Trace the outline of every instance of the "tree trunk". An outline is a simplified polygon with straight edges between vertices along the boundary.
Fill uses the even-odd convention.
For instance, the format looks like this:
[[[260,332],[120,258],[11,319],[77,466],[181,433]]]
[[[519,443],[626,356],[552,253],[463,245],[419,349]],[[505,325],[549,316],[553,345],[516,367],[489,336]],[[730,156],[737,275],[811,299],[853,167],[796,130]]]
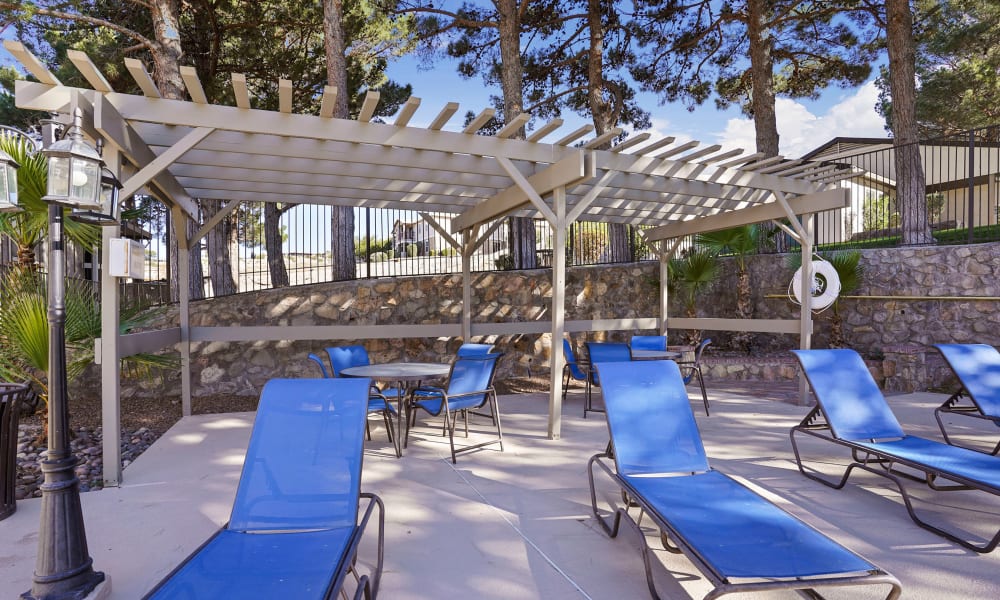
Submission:
[[[518,10],[518,0],[495,0],[499,18],[498,26],[501,62],[500,75],[505,123],[509,122],[523,112],[523,72],[521,59],[520,36],[521,22]],[[524,217],[511,217],[508,222],[508,232],[509,250],[514,269],[528,269],[537,267],[536,234],[533,219]],[[512,137],[524,139],[524,128]]]
[[[916,114],[915,65],[915,44],[913,38],[913,21],[908,0],[887,0],[886,5],[886,31],[889,61],[889,84],[892,103],[891,122],[894,140],[897,189],[897,206],[900,211],[902,246],[930,244],[934,243],[928,220],[925,176],[921,162]]]
[[[339,90],[332,117],[344,119],[349,118],[346,45],[343,27],[343,0],[323,0],[324,20],[323,24],[325,53],[327,68],[327,83]],[[335,280],[347,280],[356,278],[356,265],[354,251],[354,221],[353,208],[348,206],[331,206],[331,246],[332,273]]]
[[[773,35],[767,24],[769,3],[765,0],[750,0],[747,5],[748,13],[748,24],[749,52],[751,64],[751,105],[755,127],[757,152],[770,156],[777,156],[779,152],[779,137],[776,123],[775,100],[773,73],[774,66],[772,53],[774,42]]]
[[[779,135],[777,130],[773,71],[774,67],[773,54],[774,41],[772,32],[767,24],[769,17],[767,0],[751,0],[747,5],[748,14],[747,25],[748,29],[751,79],[751,108],[753,115],[756,138],[756,151],[768,157],[779,155]],[[777,232],[775,239],[777,252],[788,252],[788,241],[783,233]],[[777,226],[767,222],[761,225],[769,233],[774,232]]]
[[[737,272],[737,294],[736,317],[742,319],[751,319],[753,315],[752,292],[750,277],[748,271],[745,267]],[[749,352],[752,339],[752,333],[745,331],[739,331],[734,333],[733,338],[733,344],[739,349],[745,352]]]
[[[153,24],[155,46],[151,53],[154,63],[152,76],[163,98],[168,99],[181,100],[185,99],[185,87],[180,75],[180,58],[183,53],[180,40],[178,20],[180,0],[150,0],[151,19]],[[192,249],[190,257],[191,271],[186,275],[178,272],[178,253],[177,238],[174,231],[170,231],[168,247],[170,270],[170,297],[173,302],[179,301],[179,291],[181,282],[187,280],[191,290],[191,299],[203,297],[202,273],[200,245]],[[186,228],[189,239],[197,227],[197,223],[187,219]]]
[[[334,281],[352,280],[356,278],[356,262],[353,241],[354,227],[354,215],[352,207],[332,207],[331,214],[331,237],[332,241],[331,256],[332,277]],[[353,242],[348,245],[340,243],[340,240],[347,240]]]
[[[178,272],[179,256],[179,249],[172,222],[169,227],[168,242],[169,255],[168,260],[170,276],[170,297],[172,302],[178,302],[180,297],[179,290],[179,282],[187,280],[189,287],[191,300],[204,298],[203,271],[201,256],[201,243],[194,245],[190,250],[190,268],[187,276]],[[186,224],[185,229],[187,238],[191,239],[199,227],[198,223],[190,219],[185,219]]]
[[[283,244],[280,226],[280,218],[283,212],[276,203],[266,202],[264,206],[264,218],[265,252],[266,252],[271,284],[271,288],[285,287],[289,286],[289,278],[283,255]]]
[[[596,134],[601,135],[612,129],[617,125],[620,103],[608,98],[607,94],[612,94],[613,90],[607,89],[603,71],[604,33],[601,10],[601,0],[588,0],[588,11],[587,15],[589,34],[588,67],[588,86],[587,91],[588,101]],[[612,223],[607,225],[608,243],[605,254],[608,262],[626,262],[632,259],[630,244],[630,228],[625,224]],[[608,149],[612,145],[609,141],[598,149]]]
[[[238,290],[233,274],[233,268],[231,260],[230,245],[236,235],[231,216],[225,218],[209,231],[206,238],[210,275],[214,296],[217,297],[235,294]],[[202,200],[206,219],[211,218],[222,208],[222,201],[217,199]]]

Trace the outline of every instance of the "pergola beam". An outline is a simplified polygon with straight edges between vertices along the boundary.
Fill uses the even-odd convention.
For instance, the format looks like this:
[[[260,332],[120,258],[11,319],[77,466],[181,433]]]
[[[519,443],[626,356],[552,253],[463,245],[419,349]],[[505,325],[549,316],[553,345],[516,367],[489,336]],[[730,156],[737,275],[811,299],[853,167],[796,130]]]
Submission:
[[[595,176],[596,172],[592,153],[577,151],[541,172],[526,178],[527,183],[541,196],[551,193],[555,188],[571,186]],[[529,197],[521,187],[516,184],[502,191],[488,200],[467,211],[452,221],[452,231],[457,232],[479,223],[485,222],[504,215],[530,202]]]
[[[754,223],[786,218],[786,211],[779,204],[769,203],[708,217],[698,218],[678,223],[669,224],[654,228],[646,232],[646,239],[651,240],[667,239],[725,229],[748,223]],[[850,190],[845,187],[788,199],[788,205],[795,214],[806,214],[848,207],[850,203]]]
[[[98,95],[94,108],[94,125],[104,139],[113,144],[132,164],[145,165],[155,160],[156,156],[135,131],[107,101],[104,95]],[[158,189],[165,200],[180,207],[190,218],[197,219],[198,209],[194,202],[185,189],[168,172],[162,172],[155,175],[150,182]]]
[[[214,129],[205,127],[192,130],[179,142],[146,164],[136,173],[124,181],[120,193],[121,197],[127,197],[134,194],[151,180],[164,171],[175,161],[212,133]]]

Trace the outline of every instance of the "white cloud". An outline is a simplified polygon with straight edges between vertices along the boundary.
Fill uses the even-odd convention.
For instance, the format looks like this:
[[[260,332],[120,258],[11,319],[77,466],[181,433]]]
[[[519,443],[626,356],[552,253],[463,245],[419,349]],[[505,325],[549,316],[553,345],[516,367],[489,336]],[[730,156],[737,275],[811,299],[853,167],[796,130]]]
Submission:
[[[822,115],[813,114],[805,105],[793,100],[782,98],[777,99],[776,106],[780,151],[786,157],[797,158],[835,137],[887,137],[883,119],[874,109],[879,94],[874,82],[869,82],[859,88],[851,95],[831,107]],[[744,148],[747,153],[752,153],[756,147],[754,126],[752,119],[728,119],[724,131],[717,135],[718,142],[726,148]]]

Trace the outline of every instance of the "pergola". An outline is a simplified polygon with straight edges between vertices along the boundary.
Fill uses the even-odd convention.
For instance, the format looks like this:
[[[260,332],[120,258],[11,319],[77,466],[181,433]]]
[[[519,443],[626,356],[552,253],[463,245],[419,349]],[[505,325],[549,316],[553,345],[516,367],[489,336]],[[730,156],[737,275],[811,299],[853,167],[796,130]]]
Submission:
[[[566,332],[636,329],[722,329],[799,334],[801,347],[809,348],[812,323],[808,294],[799,320],[763,320],[667,318],[666,264],[684,236],[751,223],[789,219],[778,225],[801,243],[803,264],[810,264],[813,214],[849,205],[849,192],[836,186],[840,179],[852,176],[833,164],[769,157],[667,138],[651,141],[648,132],[631,136],[610,149],[601,149],[620,136],[619,129],[591,138],[592,126],[561,133],[562,119],[551,120],[519,140],[514,137],[530,120],[530,115],[520,115],[493,135],[479,134],[494,110],[485,109],[460,132],[443,129],[460,107],[454,101],[444,105],[425,128],[408,125],[421,101],[410,97],[391,123],[371,122],[380,94],[370,91],[356,120],[331,117],[337,88],[326,87],[319,115],[292,113],[292,82],[279,81],[279,111],[254,109],[244,75],[231,75],[236,107],[209,104],[193,67],[180,68],[190,100],[164,100],[141,62],[126,58],[125,65],[144,95],[116,93],[86,54],[70,50],[69,58],[93,89],[66,87],[19,43],[5,40],[4,45],[38,81],[17,81],[15,102],[19,107],[65,114],[82,111],[85,133],[104,142],[104,159],[123,181],[122,198],[145,189],[171,207],[180,248],[179,270],[189,269],[189,248],[243,201],[254,200],[416,210],[463,256],[463,309],[460,323],[432,325],[190,327],[189,291],[180,286],[180,328],[125,336],[118,335],[118,286],[102,268],[103,335],[100,344],[104,431],[119,431],[119,358],[179,344],[182,366],[184,415],[191,411],[190,344],[196,342],[454,337],[551,333],[553,342],[548,437],[560,438],[563,357],[557,345]],[[565,320],[566,240],[568,226],[579,219],[648,226],[643,235],[659,256],[661,285],[658,315],[634,319]],[[507,215],[543,218],[551,225],[553,243],[551,319],[544,322],[473,323],[470,265],[471,254]],[[188,238],[185,220],[198,217],[196,199],[225,199],[225,207]],[[115,436],[105,436],[105,479],[114,486],[121,478],[119,443]],[[454,214],[448,230],[430,216],[430,212]],[[105,227],[103,261],[117,228]],[[803,289],[808,289],[807,270],[803,269]]]

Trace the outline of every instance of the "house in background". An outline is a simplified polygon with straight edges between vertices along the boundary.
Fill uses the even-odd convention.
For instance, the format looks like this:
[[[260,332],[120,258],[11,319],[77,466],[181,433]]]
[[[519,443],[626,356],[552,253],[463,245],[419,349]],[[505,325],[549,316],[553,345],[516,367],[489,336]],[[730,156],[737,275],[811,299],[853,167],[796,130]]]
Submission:
[[[932,229],[962,229],[997,225],[1000,211],[1000,142],[996,135],[998,128],[989,128],[967,134],[922,142],[920,146],[921,159],[925,174],[929,221]],[[853,170],[857,175],[840,181],[840,185],[851,189],[851,207],[817,215],[817,243],[837,243],[893,235],[898,228],[899,215],[896,206],[896,179],[895,152],[891,138],[857,138],[837,137],[803,156],[801,160],[828,161]]]
[[[397,257],[408,256],[407,250],[410,245],[417,246],[417,256],[426,256],[432,252],[437,253],[448,245],[433,227],[421,218],[411,222],[396,220],[392,227],[392,235],[393,251]],[[443,219],[441,225],[446,228],[450,223],[450,219]]]

